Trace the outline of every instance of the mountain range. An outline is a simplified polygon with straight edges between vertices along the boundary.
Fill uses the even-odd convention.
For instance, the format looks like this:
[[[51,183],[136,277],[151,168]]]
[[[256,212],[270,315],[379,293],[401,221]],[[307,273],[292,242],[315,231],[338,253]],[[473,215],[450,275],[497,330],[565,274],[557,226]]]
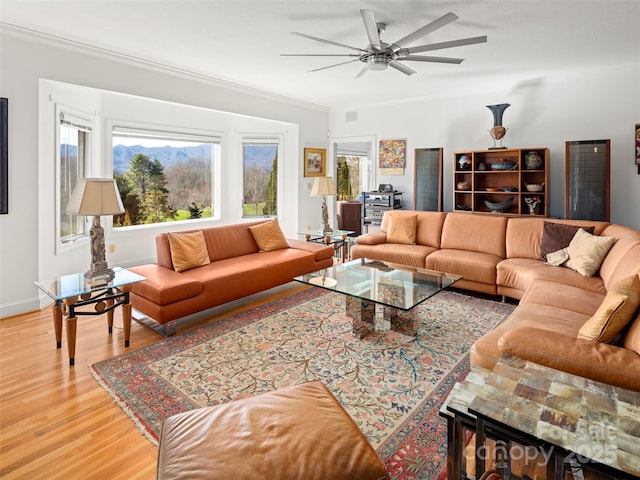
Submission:
[[[150,160],[158,159],[165,168],[190,158],[197,157],[206,158],[210,156],[210,145],[206,144],[201,145],[180,147],[167,146],[159,147],[146,147],[139,145],[126,146],[124,145],[115,145],[113,148],[113,168],[115,174],[121,174],[129,169],[129,160],[135,155],[140,153],[148,156]],[[263,146],[251,145],[245,147],[246,165],[250,167],[259,165],[270,173],[273,163],[273,148],[266,148]],[[77,156],[77,147],[65,144],[61,146],[61,151],[64,151],[66,155]]]

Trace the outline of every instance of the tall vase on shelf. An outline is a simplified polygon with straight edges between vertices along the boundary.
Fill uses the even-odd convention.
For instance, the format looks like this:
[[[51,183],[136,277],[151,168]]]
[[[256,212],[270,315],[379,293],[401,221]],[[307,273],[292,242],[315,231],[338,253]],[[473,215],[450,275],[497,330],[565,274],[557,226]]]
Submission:
[[[502,140],[508,130],[503,126],[502,121],[504,111],[511,105],[507,103],[502,104],[488,105],[487,108],[489,108],[493,115],[493,127],[489,131],[490,134],[494,141],[493,146],[488,148],[491,150],[496,149],[504,149],[508,148],[502,145]]]

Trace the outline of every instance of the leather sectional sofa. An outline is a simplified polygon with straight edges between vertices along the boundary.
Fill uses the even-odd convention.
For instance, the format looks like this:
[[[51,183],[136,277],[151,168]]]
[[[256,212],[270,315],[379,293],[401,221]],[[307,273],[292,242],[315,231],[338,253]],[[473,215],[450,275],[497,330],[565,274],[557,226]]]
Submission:
[[[549,219],[538,217],[513,217],[455,212],[448,213],[396,210],[385,213],[380,231],[368,233],[357,238],[351,250],[352,258],[367,258],[424,269],[431,269],[465,276],[455,287],[486,294],[507,296],[520,301],[510,318],[473,344],[470,362],[491,369],[504,352],[561,370],[640,392],[640,313],[637,309],[640,293],[640,230],[605,222]],[[551,255],[564,252],[547,251],[545,262],[543,249],[554,248],[551,231],[580,227],[592,231],[595,240],[611,240],[612,244],[594,275],[586,276],[572,268],[547,264]],[[584,330],[606,313],[620,314],[626,308],[630,320],[614,339],[585,339]],[[619,289],[626,284],[628,292],[620,300]],[[402,223],[405,230],[396,226]]]
[[[333,265],[333,248],[327,245],[299,240],[284,239],[277,223],[273,221],[255,222],[208,228],[177,233],[163,233],[156,236],[157,263],[129,268],[148,279],[134,285],[130,294],[132,306],[159,324],[166,325],[166,333],[175,333],[175,320],[291,281],[295,277]],[[191,264],[180,267],[176,264],[186,262]]]

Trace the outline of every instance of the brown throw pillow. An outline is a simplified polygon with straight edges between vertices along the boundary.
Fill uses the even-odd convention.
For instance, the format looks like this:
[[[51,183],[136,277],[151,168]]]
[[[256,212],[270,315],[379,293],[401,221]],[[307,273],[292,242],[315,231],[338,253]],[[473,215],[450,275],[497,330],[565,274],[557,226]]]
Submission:
[[[541,259],[547,261],[547,254],[560,250],[567,247],[575,235],[578,229],[582,228],[589,233],[593,234],[595,230],[595,226],[582,227],[551,222],[544,222],[543,229],[543,233],[541,241]]]
[[[172,263],[175,271],[180,272],[209,264],[210,260],[203,232],[200,231],[185,233],[168,233]]]
[[[265,252],[288,248],[290,248],[279,225],[277,218],[272,219],[272,220],[249,227],[249,229],[260,251]]]
[[[578,337],[584,339],[607,343],[611,342],[616,336],[627,324],[631,319],[640,304],[640,278],[635,274],[614,284],[605,297],[602,303],[596,312],[579,330]]]
[[[405,214],[396,215],[390,214],[387,226],[387,236],[386,243],[407,244],[415,244],[417,220],[417,215],[403,215]]]

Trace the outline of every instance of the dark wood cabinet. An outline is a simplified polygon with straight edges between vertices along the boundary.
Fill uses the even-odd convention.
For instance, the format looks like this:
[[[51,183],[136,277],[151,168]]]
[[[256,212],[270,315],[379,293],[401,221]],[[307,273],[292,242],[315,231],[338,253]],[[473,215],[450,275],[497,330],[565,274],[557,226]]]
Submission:
[[[443,152],[443,148],[417,148],[414,152],[414,161],[415,165],[414,176],[414,206],[415,210],[431,211],[442,211],[442,178]]]
[[[566,162],[565,209],[565,217],[569,219],[577,219],[597,221],[610,221],[610,140],[589,140],[585,141],[567,141],[565,154]]]

